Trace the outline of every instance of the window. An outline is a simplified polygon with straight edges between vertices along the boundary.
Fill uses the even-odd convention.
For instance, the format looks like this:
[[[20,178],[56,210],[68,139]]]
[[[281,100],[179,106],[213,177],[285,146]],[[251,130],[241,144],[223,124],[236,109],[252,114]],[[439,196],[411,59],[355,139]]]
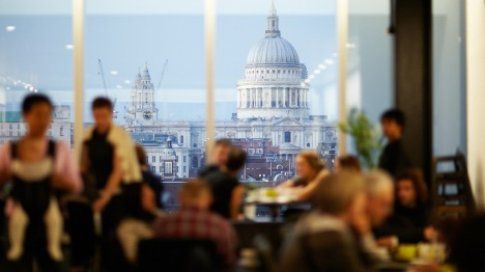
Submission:
[[[171,162],[165,162],[164,165],[164,171],[165,175],[172,175],[173,173],[173,163]]]
[[[0,3],[0,118],[0,124],[8,124],[9,129],[8,134],[0,136],[0,143],[22,136],[25,132],[20,110],[20,103],[25,95],[35,92],[41,92],[49,95],[55,105],[53,116],[52,129],[47,133],[54,138],[62,140],[72,145],[70,131],[71,124],[70,113],[73,109],[72,92],[72,48],[71,1],[52,1],[50,8],[56,10],[56,15],[52,14],[45,9],[39,10],[34,7],[35,3],[20,5],[14,0],[7,0]]]
[[[333,124],[337,123],[337,110],[336,80],[337,68],[335,21],[335,1],[314,1],[313,8],[303,7],[296,1],[287,0],[275,1],[273,8],[268,0],[266,9],[263,3],[256,5],[248,5],[246,0],[235,0],[229,5],[222,2],[218,7],[217,39],[216,44],[218,60],[216,67],[216,97],[221,100],[217,102],[216,119],[223,121],[237,121],[238,125],[223,130],[219,135],[236,135],[232,139],[235,144],[247,150],[249,155],[247,169],[242,176],[242,180],[260,181],[264,180],[279,181],[288,178],[294,167],[293,162],[283,156],[288,150],[284,143],[292,143],[296,152],[307,148],[307,142],[302,140],[303,135],[311,135],[312,146],[336,146],[336,138],[327,143],[323,132],[336,130]],[[290,51],[280,51],[281,46],[294,49]],[[332,104],[332,107],[321,106],[325,103]],[[322,63],[327,63],[325,69],[321,69]],[[277,165],[281,165],[279,169],[271,169]],[[327,154],[327,149],[318,152]],[[237,118],[231,119],[235,111]],[[241,7],[240,13],[235,7]],[[233,86],[238,86],[235,93]],[[252,75],[253,70],[258,76]]]
[[[116,102],[115,109],[117,113],[116,122],[130,132],[137,143],[145,147],[148,156],[152,158],[152,163],[159,162],[164,169],[164,173],[173,174],[173,170],[168,171],[164,163],[165,157],[176,158],[191,151],[195,161],[203,161],[205,143],[206,105],[206,81],[205,70],[203,1],[189,0],[190,4],[180,6],[174,1],[156,1],[138,0],[116,1],[116,5],[107,5],[102,1],[86,0],[85,31],[85,98],[88,104],[96,95],[108,95]],[[85,122],[92,122],[91,114],[86,114]],[[173,161],[173,169],[183,161]],[[195,175],[198,169],[190,172]]]
[[[156,161],[156,156],[152,156],[152,163],[155,163]]]
[[[466,82],[465,51],[465,1],[451,0],[432,0],[433,14],[433,54],[432,58],[433,62],[433,120],[434,124],[433,131],[433,150],[434,156],[442,156],[453,155],[458,150],[465,152],[466,148]]]
[[[284,131],[284,142],[286,143],[290,143],[291,141],[291,132],[286,131],[285,133]]]
[[[163,173],[163,167],[161,166],[159,166],[159,173]]]

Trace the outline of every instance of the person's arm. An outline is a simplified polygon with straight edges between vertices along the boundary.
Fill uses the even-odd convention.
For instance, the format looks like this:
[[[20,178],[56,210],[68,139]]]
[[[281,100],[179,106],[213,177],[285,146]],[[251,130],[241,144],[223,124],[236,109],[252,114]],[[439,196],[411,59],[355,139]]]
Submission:
[[[155,199],[155,194],[153,190],[147,184],[143,184],[141,188],[141,204],[143,209],[148,212],[151,213],[155,214],[157,207]]]
[[[237,219],[239,214],[240,214],[240,209],[242,202],[243,204],[244,192],[244,186],[240,184],[233,189],[231,197],[230,210],[231,219]]]
[[[324,170],[322,170],[318,175],[317,177],[304,187],[300,189],[298,189],[297,194],[297,200],[300,201],[309,201],[313,197],[319,186],[324,177],[328,175],[329,173],[328,171]]]
[[[99,198],[94,202],[93,206],[94,210],[98,212],[102,211],[111,198],[117,191],[120,185],[122,180],[123,172],[121,166],[121,159],[116,155],[114,155],[113,169],[106,185],[101,192]]]
[[[55,172],[52,180],[53,186],[59,189],[74,193],[79,193],[83,190],[83,185],[77,163],[76,163],[68,146],[64,143],[59,142],[57,145],[56,157],[55,166]]]
[[[11,160],[10,155],[10,144],[7,143],[0,147],[0,189],[2,189],[4,184],[8,181],[9,181],[11,177],[10,168],[10,164]]]
[[[282,183],[278,185],[278,187],[283,188],[291,188],[295,186],[294,181],[292,180],[289,180],[285,181]]]

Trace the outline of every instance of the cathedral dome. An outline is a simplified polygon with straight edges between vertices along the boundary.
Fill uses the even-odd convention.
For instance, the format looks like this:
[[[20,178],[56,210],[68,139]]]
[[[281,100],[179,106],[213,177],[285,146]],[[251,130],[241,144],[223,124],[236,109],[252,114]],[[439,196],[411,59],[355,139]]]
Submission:
[[[293,46],[286,40],[280,36],[272,37],[267,36],[256,44],[250,51],[247,57],[247,64],[294,64],[299,65],[299,58],[297,52]]]
[[[252,47],[247,57],[247,65],[251,66],[252,65],[258,66],[262,64],[277,65],[299,65],[299,58],[297,52],[290,42],[283,38],[282,39],[279,27],[279,19],[273,3],[270,14],[267,18],[267,28],[265,32],[265,37]]]

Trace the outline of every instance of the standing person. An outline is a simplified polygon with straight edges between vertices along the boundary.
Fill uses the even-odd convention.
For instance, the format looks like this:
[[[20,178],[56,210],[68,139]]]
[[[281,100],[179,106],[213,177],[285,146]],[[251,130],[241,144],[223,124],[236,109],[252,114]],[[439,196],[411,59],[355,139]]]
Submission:
[[[244,188],[240,183],[238,179],[238,174],[245,164],[247,155],[245,151],[232,145],[228,153],[226,163],[221,168],[221,169],[206,176],[204,179],[208,183],[212,190],[212,194],[214,199],[210,210],[228,219],[237,219],[240,213],[241,204],[243,200]]]
[[[0,190],[6,182],[11,182],[11,191],[8,197],[8,228],[10,247],[7,254],[7,258],[12,264],[12,271],[32,271],[34,261],[38,264],[40,269],[45,272],[60,271],[59,263],[63,260],[61,245],[63,222],[57,198],[57,192],[67,192],[76,193],[82,191],[82,183],[75,163],[68,147],[65,143],[55,141],[47,138],[47,132],[52,120],[53,105],[49,98],[42,94],[30,94],[25,97],[22,104],[22,112],[26,127],[26,134],[17,141],[5,144],[0,151]]]
[[[379,168],[385,170],[394,177],[395,177],[402,171],[412,166],[411,162],[403,147],[402,141],[405,125],[405,115],[400,109],[392,109],[383,113],[381,117],[381,125],[384,135],[388,141],[379,159]]]
[[[223,138],[224,139],[218,139],[214,144],[209,164],[203,167],[198,173],[198,178],[205,178],[206,176],[218,171],[226,164],[227,160],[228,154],[232,146],[231,140]]]
[[[319,185],[319,183],[324,179],[320,178],[328,174],[328,173],[325,169],[325,163],[320,157],[318,153],[314,151],[302,151],[296,158],[295,163],[295,167],[297,175],[296,177],[280,185],[282,187],[291,188],[295,188],[297,192],[297,200],[303,201],[307,201],[311,200]]]
[[[83,144],[81,169],[88,187],[85,193],[91,201],[94,212],[101,214],[101,230],[103,238],[102,244],[103,264],[105,270],[116,269],[109,264],[115,261],[118,248],[114,247],[116,229],[120,221],[129,214],[139,213],[140,195],[142,176],[135,149],[135,145],[130,136],[124,129],[113,124],[113,105],[110,99],[105,97],[96,97],[92,103],[92,111],[95,123],[93,127],[87,130]]]
[[[113,124],[113,105],[110,99],[105,97],[96,97],[92,103],[92,111],[95,122],[93,127],[87,130],[84,140],[82,152],[82,165],[81,169],[89,184],[89,188],[86,192],[93,200],[93,211],[102,213],[103,228],[103,232],[108,232],[113,229],[119,220],[120,213],[121,211],[117,205],[120,199],[121,187],[122,184],[138,183],[142,181],[141,171],[136,154],[135,145],[130,136],[124,129]]]

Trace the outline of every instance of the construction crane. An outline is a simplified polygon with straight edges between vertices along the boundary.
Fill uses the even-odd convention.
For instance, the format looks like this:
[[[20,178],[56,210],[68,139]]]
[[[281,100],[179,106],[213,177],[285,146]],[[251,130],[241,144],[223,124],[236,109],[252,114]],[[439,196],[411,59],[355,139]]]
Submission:
[[[100,75],[102,81],[102,85],[106,96],[107,94],[108,96],[107,91],[107,86],[105,77],[104,72],[103,65],[101,59],[98,59],[98,75]]]
[[[98,58],[98,75],[100,75],[102,81],[102,85],[105,93],[105,96],[109,97],[108,92],[106,80],[104,72],[102,60]],[[115,120],[117,117],[116,105],[117,99],[116,97],[115,97],[111,99],[113,103],[113,116]]]
[[[159,82],[157,86],[157,90],[159,90],[161,86],[164,76],[167,64],[168,64],[168,59],[166,59],[162,67],[161,74]]]

